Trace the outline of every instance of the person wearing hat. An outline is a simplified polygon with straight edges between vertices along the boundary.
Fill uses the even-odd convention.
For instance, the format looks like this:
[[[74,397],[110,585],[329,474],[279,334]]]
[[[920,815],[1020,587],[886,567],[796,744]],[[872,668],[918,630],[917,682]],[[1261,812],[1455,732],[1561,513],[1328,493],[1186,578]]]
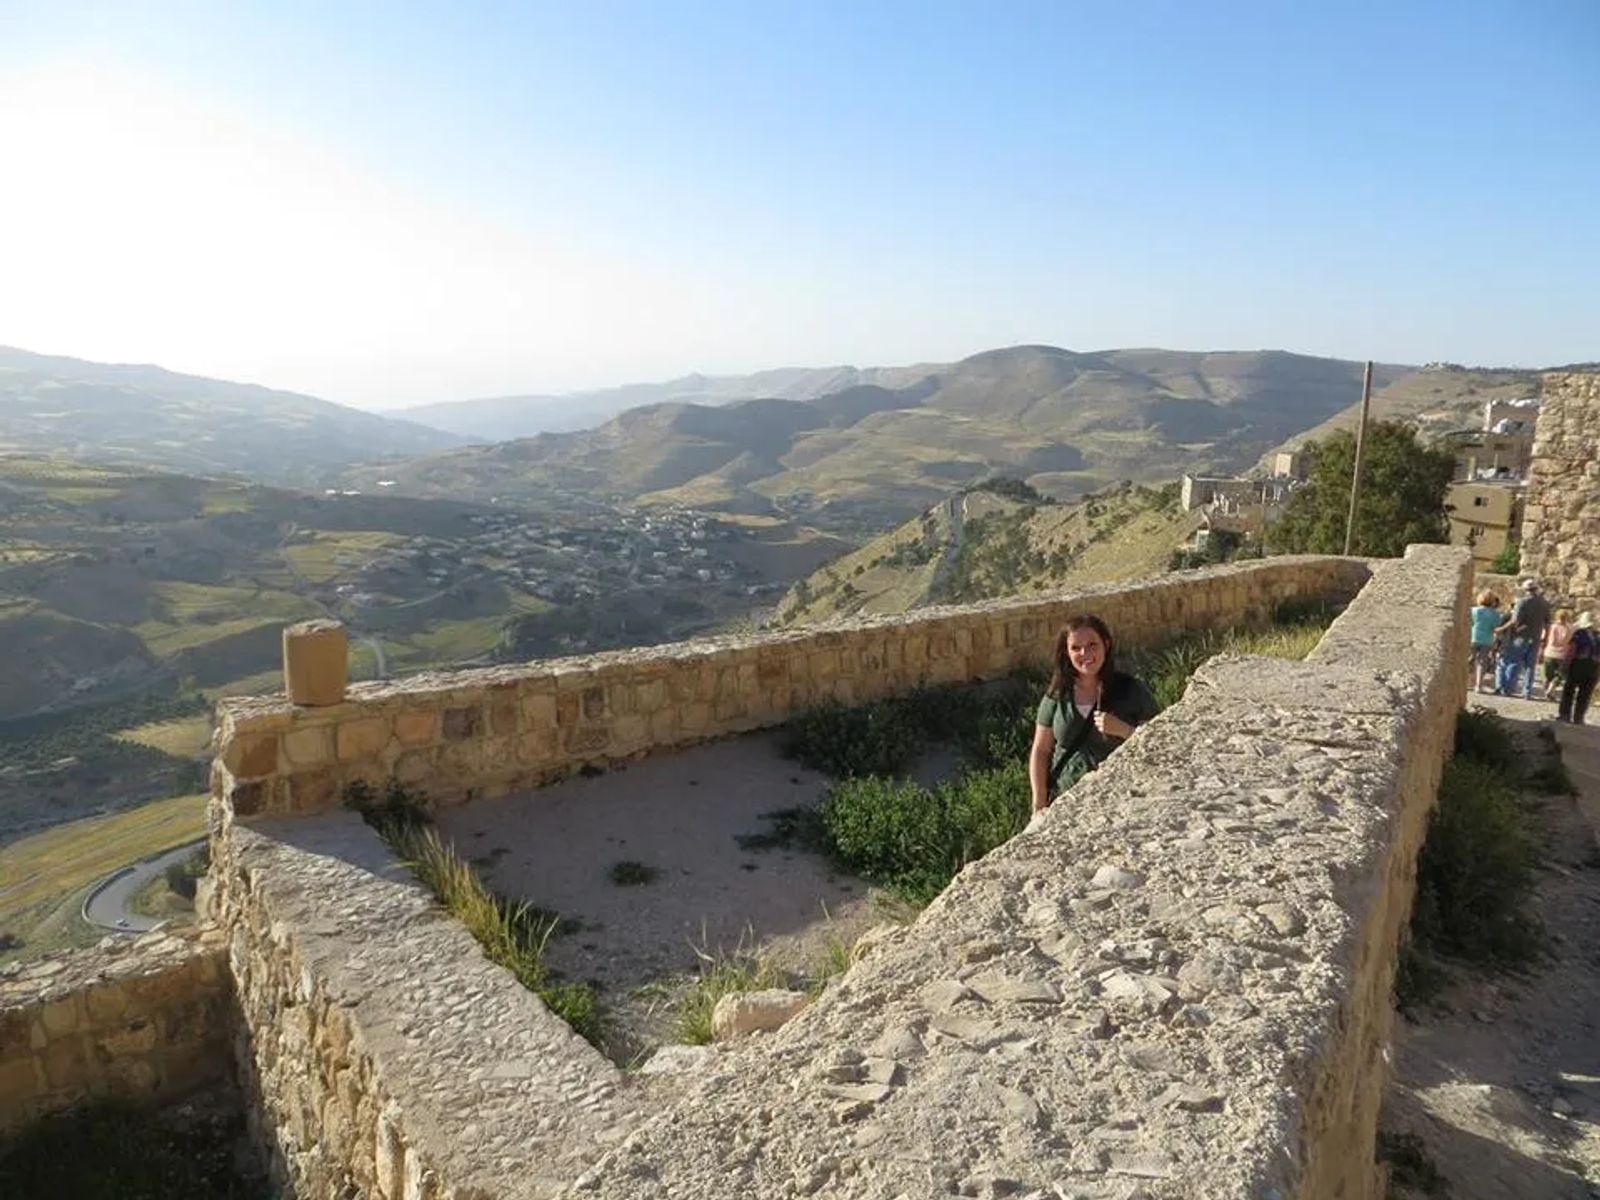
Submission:
[[[1558,719],[1576,724],[1583,724],[1600,670],[1600,631],[1596,630],[1595,614],[1591,611],[1584,611],[1577,618],[1572,637],[1572,652],[1558,710]]]
[[[1496,628],[1495,633],[1506,638],[1497,669],[1495,694],[1511,696],[1520,678],[1523,698],[1531,700],[1534,686],[1534,656],[1550,619],[1549,605],[1539,593],[1537,581],[1526,577],[1520,584],[1520,594],[1507,621]]]

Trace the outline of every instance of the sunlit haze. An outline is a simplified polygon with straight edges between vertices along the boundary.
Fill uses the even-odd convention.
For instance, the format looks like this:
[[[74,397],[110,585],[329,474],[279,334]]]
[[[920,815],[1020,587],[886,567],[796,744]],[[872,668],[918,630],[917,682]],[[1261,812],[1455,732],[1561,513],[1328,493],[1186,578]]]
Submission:
[[[1573,3],[1343,6],[1314,16],[1282,4],[1026,5],[925,4],[440,6],[0,5],[0,345],[248,380],[373,407],[781,366],[939,361],[1005,343],[1295,350],[1354,358],[1537,365],[1600,357],[1594,286],[1600,275],[1600,7]]]

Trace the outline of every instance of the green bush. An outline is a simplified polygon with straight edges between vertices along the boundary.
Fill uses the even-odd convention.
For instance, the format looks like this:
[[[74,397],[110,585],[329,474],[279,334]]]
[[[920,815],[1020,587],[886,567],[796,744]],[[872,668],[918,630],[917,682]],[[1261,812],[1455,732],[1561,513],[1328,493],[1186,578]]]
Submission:
[[[829,790],[821,814],[836,856],[846,868],[914,903],[926,903],[939,893],[965,864],[982,856],[1022,830],[1029,816],[1029,789],[1025,762],[1019,757],[1004,766],[968,772],[931,790],[909,781],[868,777],[847,779]]]
[[[1454,736],[1454,750],[1457,755],[1495,771],[1508,780],[1516,777],[1523,757],[1516,744],[1515,738],[1508,724],[1496,714],[1484,709],[1462,710],[1458,715]]]
[[[598,1046],[602,1037],[601,1016],[596,995],[588,985],[556,981],[544,961],[544,948],[558,924],[550,914],[491,892],[468,863],[431,828],[418,824],[377,826],[393,850],[478,941],[489,959],[508,970],[578,1034]]]
[[[1514,787],[1503,772],[1463,754],[1446,764],[1439,797],[1418,862],[1416,899],[1412,923],[1412,941],[1419,949],[1489,965],[1512,966],[1526,963],[1537,954],[1541,941],[1539,925],[1524,905],[1533,881],[1534,849]]]
[[[1497,553],[1491,563],[1491,571],[1498,574],[1515,575],[1520,572],[1520,545],[1509,544]]]
[[[898,701],[879,701],[853,707],[830,701],[810,709],[788,723],[783,751],[807,766],[840,778],[869,775],[894,775],[902,773],[922,749],[922,733],[913,724],[908,706]]]

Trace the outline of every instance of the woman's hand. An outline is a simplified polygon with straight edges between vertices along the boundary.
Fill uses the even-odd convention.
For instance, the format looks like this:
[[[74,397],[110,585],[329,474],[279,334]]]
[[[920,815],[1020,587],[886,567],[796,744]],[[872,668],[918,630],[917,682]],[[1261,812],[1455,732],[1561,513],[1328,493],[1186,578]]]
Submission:
[[[1093,719],[1096,728],[1102,735],[1123,739],[1127,738],[1133,731],[1133,727],[1127,722],[1113,714],[1102,710],[1094,712]]]

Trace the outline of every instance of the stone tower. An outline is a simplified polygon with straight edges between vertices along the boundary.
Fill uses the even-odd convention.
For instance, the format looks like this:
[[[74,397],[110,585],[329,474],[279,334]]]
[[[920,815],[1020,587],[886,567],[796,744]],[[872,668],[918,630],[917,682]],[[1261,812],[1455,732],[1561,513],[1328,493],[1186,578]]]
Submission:
[[[1552,372],[1543,377],[1542,402],[1535,430],[1522,549],[1522,572],[1539,578],[1551,599],[1580,609],[1600,609],[1600,373]]]

